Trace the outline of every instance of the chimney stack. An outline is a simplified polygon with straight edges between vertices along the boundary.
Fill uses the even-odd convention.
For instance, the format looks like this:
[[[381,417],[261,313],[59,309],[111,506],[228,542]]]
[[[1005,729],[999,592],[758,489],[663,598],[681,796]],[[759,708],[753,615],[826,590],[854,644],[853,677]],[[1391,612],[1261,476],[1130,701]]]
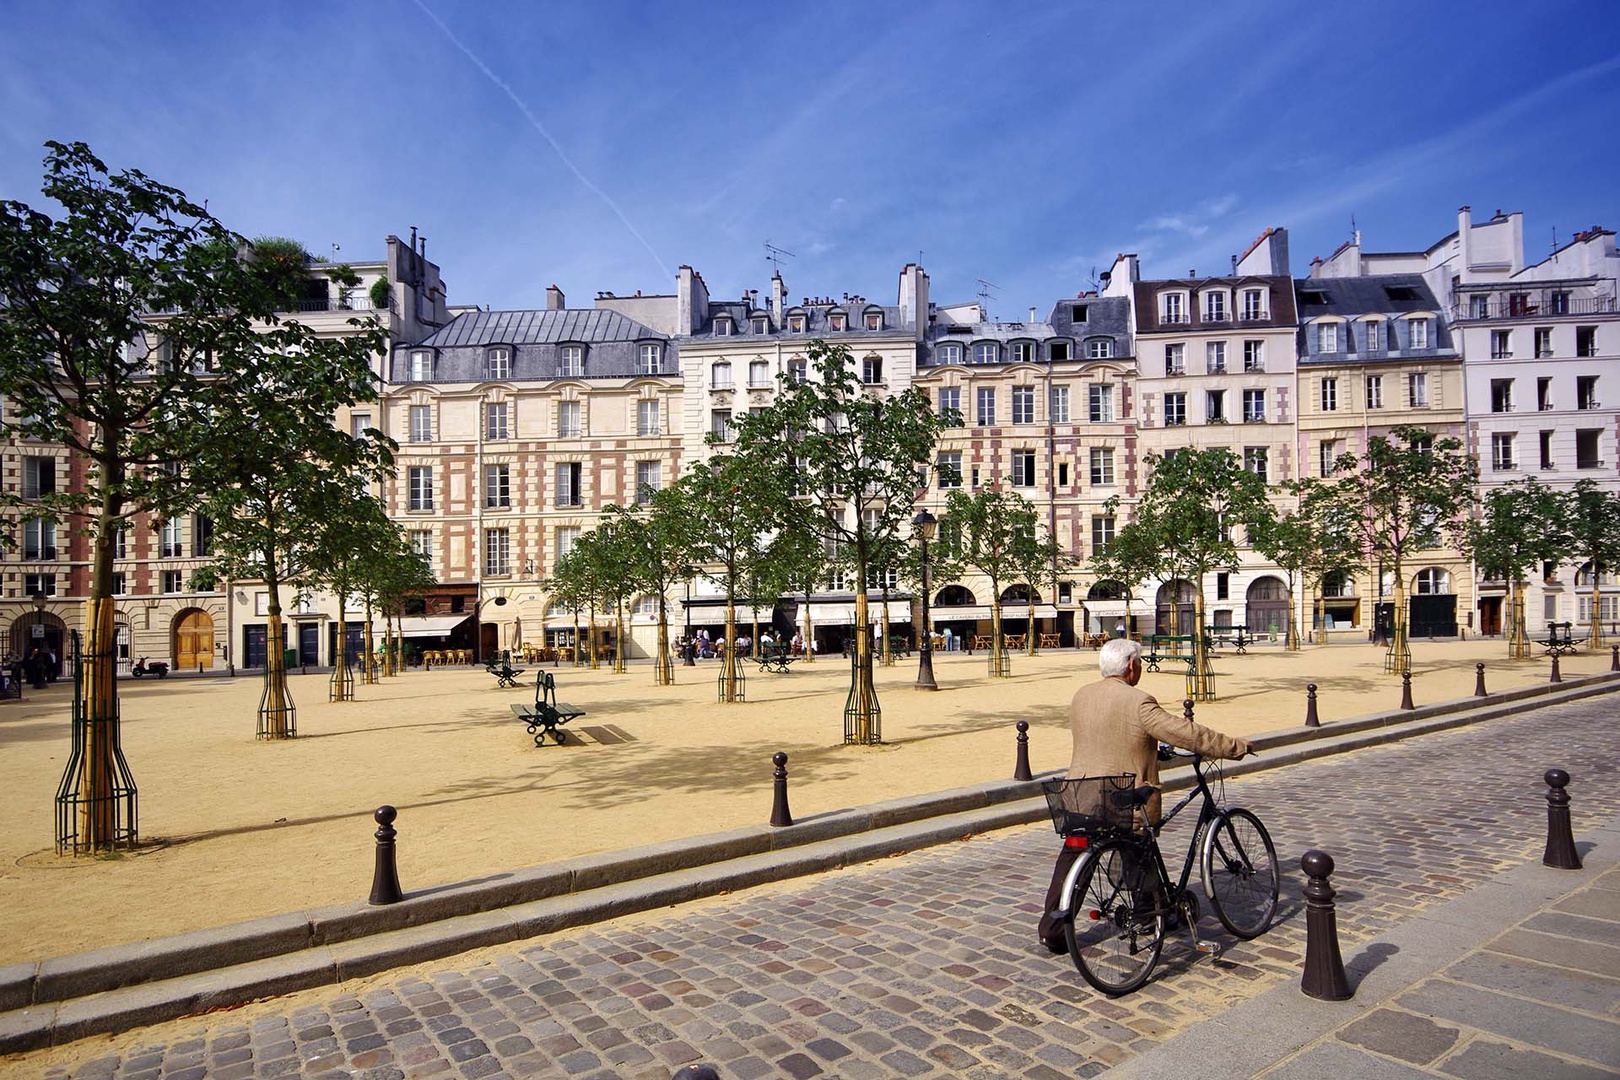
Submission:
[[[553,283],[547,287],[545,309],[549,311],[559,311],[565,309],[565,300],[564,293]]]

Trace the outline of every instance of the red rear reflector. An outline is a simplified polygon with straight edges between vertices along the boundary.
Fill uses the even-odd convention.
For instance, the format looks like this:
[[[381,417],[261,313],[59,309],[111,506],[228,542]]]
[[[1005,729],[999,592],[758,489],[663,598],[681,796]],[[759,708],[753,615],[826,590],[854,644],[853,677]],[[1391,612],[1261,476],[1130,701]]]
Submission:
[[[1088,837],[1081,835],[1075,836],[1067,836],[1064,840],[1064,846],[1068,849],[1086,849],[1088,846]]]
[[[1102,917],[1102,913],[1098,910],[1091,910],[1087,913],[1089,920],[1098,920]]]

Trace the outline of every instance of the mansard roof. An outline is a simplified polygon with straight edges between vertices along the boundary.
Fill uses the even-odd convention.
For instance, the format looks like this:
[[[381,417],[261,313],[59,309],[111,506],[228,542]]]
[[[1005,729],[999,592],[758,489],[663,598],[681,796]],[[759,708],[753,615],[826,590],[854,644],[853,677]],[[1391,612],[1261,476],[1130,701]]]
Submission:
[[[1300,322],[1327,315],[1334,315],[1349,318],[1371,314],[1399,315],[1417,311],[1439,312],[1440,306],[1424,278],[1418,274],[1393,274],[1355,277],[1303,279],[1295,283]]]
[[[515,345],[567,342],[592,343],[654,339],[664,340],[665,336],[615,311],[600,309],[566,309],[562,310],[494,311],[467,312],[457,317],[420,345],[438,348],[494,344]]]
[[[390,383],[408,383],[410,353],[430,349],[434,354],[432,383],[476,383],[488,380],[487,351],[492,345],[511,348],[509,382],[547,381],[559,378],[629,378],[645,374],[639,359],[640,346],[651,343],[659,346],[659,373],[677,378],[679,370],[673,342],[666,336],[615,311],[599,309],[464,312],[423,342],[394,348]],[[581,346],[582,373],[563,376],[564,346]]]

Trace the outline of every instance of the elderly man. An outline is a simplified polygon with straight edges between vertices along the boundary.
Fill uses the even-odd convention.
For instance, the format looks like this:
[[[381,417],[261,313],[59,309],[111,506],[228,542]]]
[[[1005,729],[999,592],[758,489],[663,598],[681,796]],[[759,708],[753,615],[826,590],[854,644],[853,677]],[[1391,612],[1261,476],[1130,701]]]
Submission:
[[[1249,741],[1228,736],[1164,710],[1151,694],[1136,688],[1143,671],[1139,643],[1123,637],[1107,641],[1099,651],[1100,680],[1082,686],[1071,699],[1070,714],[1073,749],[1068,775],[1074,777],[1134,774],[1137,784],[1159,785],[1158,743],[1162,742],[1209,757],[1240,759],[1255,749]],[[1063,882],[1081,851],[1065,847],[1059,852],[1039,925],[1039,936],[1050,952],[1067,952],[1061,926],[1054,925],[1049,915],[1059,901]],[[1145,808],[1149,821],[1158,821],[1162,800],[1156,793]]]

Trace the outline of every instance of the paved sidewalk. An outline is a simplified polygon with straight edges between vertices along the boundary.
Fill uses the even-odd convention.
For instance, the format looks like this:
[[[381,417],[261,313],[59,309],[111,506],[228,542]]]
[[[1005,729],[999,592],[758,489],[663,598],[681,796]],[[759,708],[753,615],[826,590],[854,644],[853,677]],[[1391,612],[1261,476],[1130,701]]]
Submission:
[[[1496,1075],[1520,1060],[1538,1076],[1588,1075],[1616,1068],[1614,1025],[1620,973],[1602,948],[1615,946],[1615,850],[1620,847],[1620,735],[1611,700],[1600,698],[1228,781],[1228,800],[1253,807],[1273,829],[1285,868],[1283,921],[1256,942],[1231,942],[1207,919],[1203,932],[1229,946],[1213,963],[1173,939],[1151,984],[1115,1001],[1091,993],[1065,958],[1046,956],[1032,932],[1055,843],[1048,826],[1017,827],[873,863],[481,951],[407,970],[0,1061],[0,1076],[126,1080],[236,1080],[287,1076],[365,1078],[522,1076],[664,1078],[684,1063],[712,1062],[723,1077],[1057,1077],[1167,1072],[1210,1074],[1226,1054],[1257,1047],[1230,1076],[1276,1067],[1278,1076]],[[1298,856],[1313,846],[1334,854],[1341,944],[1347,960],[1367,972],[1351,1003],[1306,1000],[1297,990],[1305,934]],[[1577,841],[1592,844],[1580,873],[1538,867],[1545,832],[1544,769],[1556,765],[1569,770]],[[1580,972],[1548,947],[1586,936]]]

